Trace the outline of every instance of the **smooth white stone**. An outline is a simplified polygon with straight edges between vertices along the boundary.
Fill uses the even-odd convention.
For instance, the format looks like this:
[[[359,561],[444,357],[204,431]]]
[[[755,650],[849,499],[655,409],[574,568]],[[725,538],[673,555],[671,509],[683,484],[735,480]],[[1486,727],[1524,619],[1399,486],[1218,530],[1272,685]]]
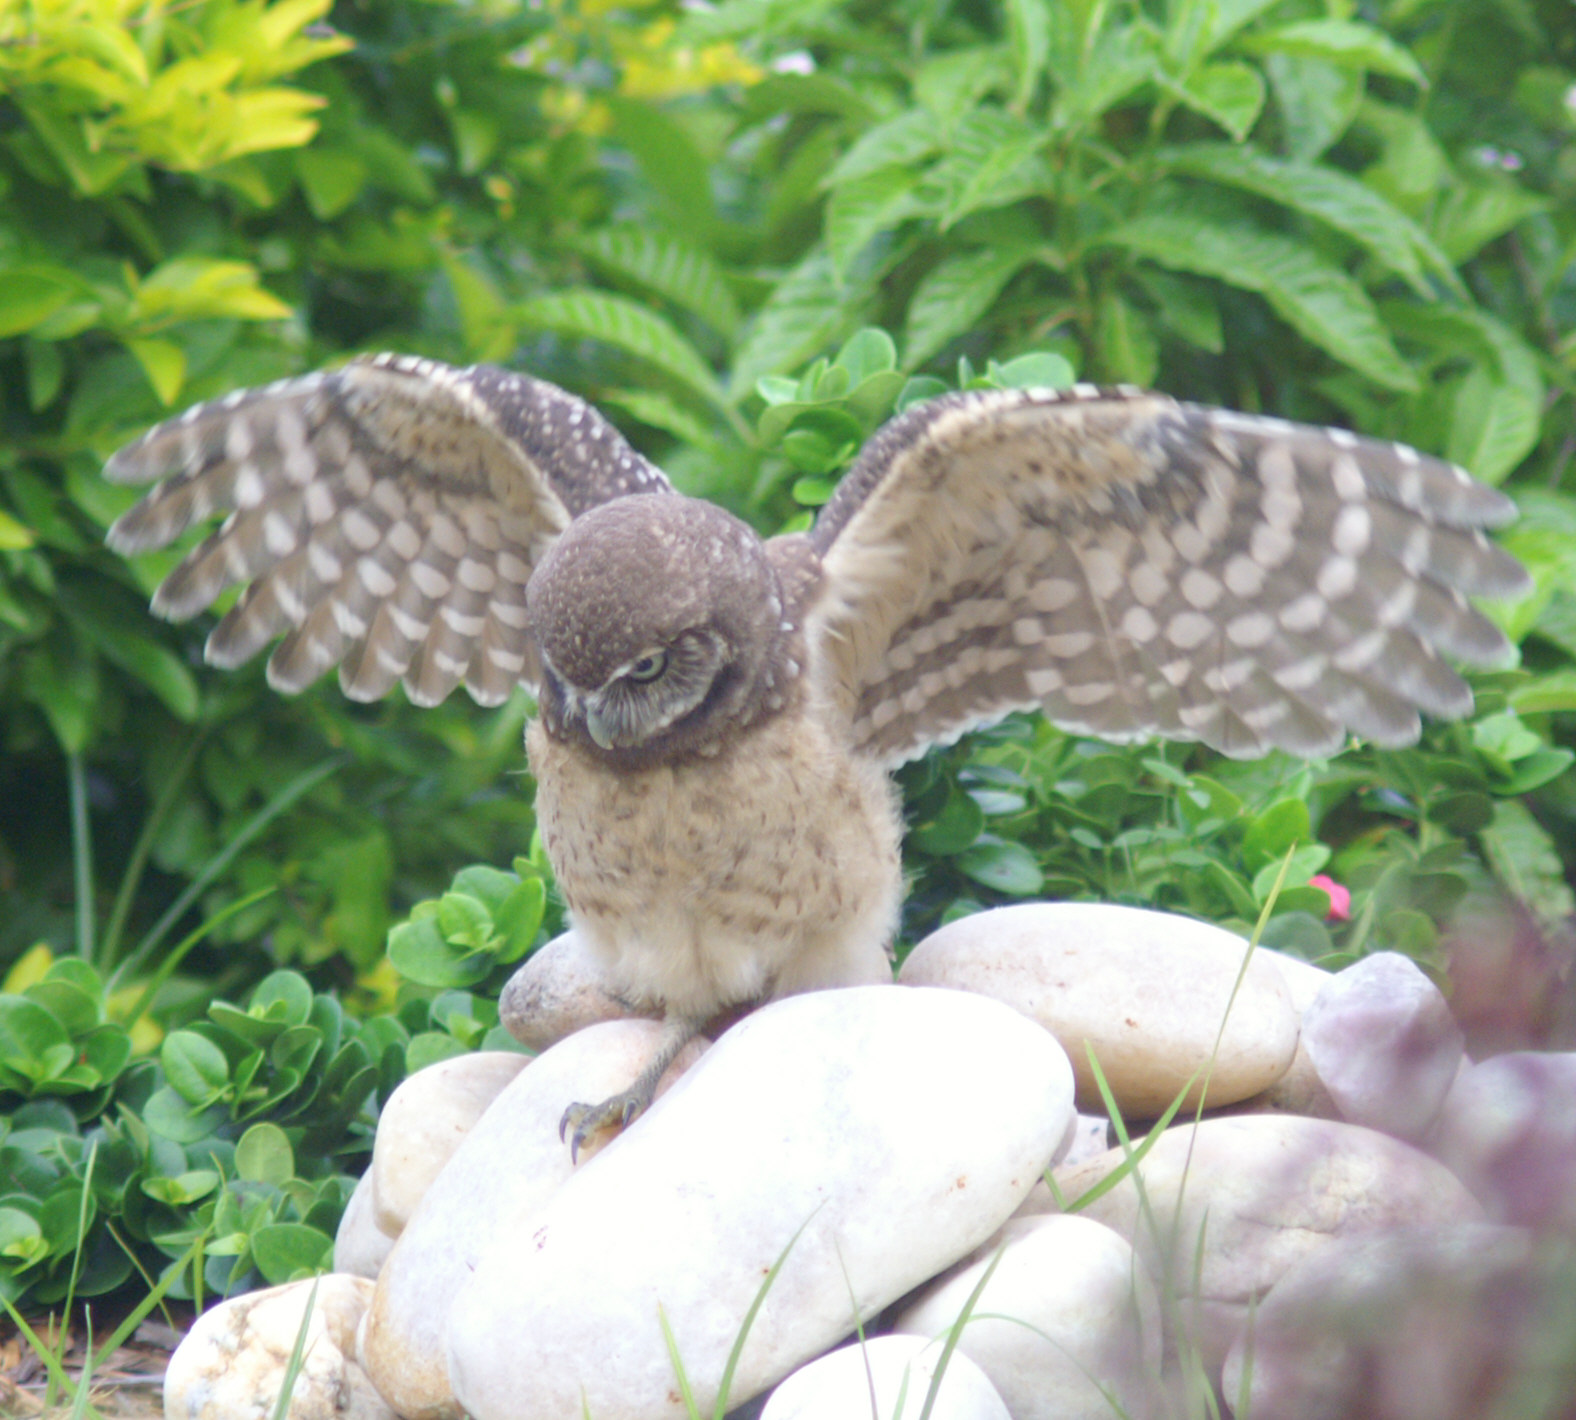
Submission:
[[[1308,1051],[1303,1034],[1299,1029],[1298,1045],[1286,1073],[1266,1090],[1241,1102],[1236,1108],[1244,1112],[1277,1112],[1333,1119],[1343,1118],[1319,1077]],[[1332,979],[1332,973],[1285,952],[1261,946],[1256,949],[1256,956],[1273,964],[1281,974],[1299,1021],[1327,982]]]
[[[511,1035],[529,1049],[540,1052],[583,1028],[605,1021],[637,1017],[642,1015],[607,991],[596,964],[572,929],[563,933],[537,949],[507,981],[499,1001],[500,1021]]]
[[[1251,1306],[1296,1262],[1337,1238],[1396,1226],[1481,1221],[1482,1210],[1461,1183],[1437,1161],[1401,1141],[1357,1125],[1285,1115],[1262,1114],[1220,1117],[1167,1129],[1140,1163],[1143,1195],[1130,1175],[1078,1213],[1109,1226],[1131,1241],[1164,1292],[1166,1275],[1176,1294],[1198,1303],[1182,1310],[1196,1323],[1194,1338],[1207,1364],[1217,1367]],[[1053,1174],[1063,1197],[1071,1204],[1125,1161],[1122,1149],[1113,1149],[1105,1157]],[[1024,1207],[1057,1211],[1051,1193],[1041,1184]]]
[[[394,1237],[382,1231],[377,1225],[372,1206],[372,1175],[369,1169],[359,1180],[346,1207],[336,1234],[334,1253],[334,1272],[375,1279],[395,1241]]]
[[[1076,1215],[1044,1215],[1012,1220],[975,1261],[955,1269],[922,1290],[894,1321],[894,1330],[939,1339],[955,1325],[971,1295],[994,1264],[959,1339],[957,1348],[978,1364],[1001,1396],[1014,1420],[1112,1420],[1113,1415],[1143,1413],[1161,1372],[1161,1327],[1159,1303],[1153,1283],[1128,1242],[1109,1227]]]
[[[384,1403],[353,1358],[356,1327],[371,1297],[373,1283],[363,1278],[333,1274],[238,1296],[220,1303],[201,1315],[171,1357],[164,1380],[164,1413],[168,1420],[272,1420],[309,1303],[304,1359],[284,1413],[288,1420],[395,1420],[394,1412]]]
[[[1462,1064],[1464,1039],[1439,988],[1408,958],[1391,951],[1367,956],[1333,976],[1303,1014],[1302,1043],[1326,1089],[1345,1119],[1409,1140],[1420,1139],[1435,1118]]]
[[[380,1231],[397,1239],[427,1189],[488,1106],[530,1061],[530,1057],[505,1051],[472,1053],[440,1061],[408,1077],[392,1093],[379,1116],[371,1164],[373,1217]]]
[[[1462,1071],[1445,1099],[1430,1140],[1430,1149],[1466,1183],[1494,1220],[1576,1234],[1576,1052],[1514,1052],[1487,1059]]]
[[[1091,1111],[1103,1107],[1085,1049],[1092,1048],[1119,1106],[1128,1117],[1156,1117],[1197,1076],[1187,1098],[1193,1103],[1208,1068],[1208,1102],[1217,1108],[1262,1092],[1285,1074],[1296,1050],[1298,1023],[1286,986],[1273,964],[1255,958],[1236,987],[1249,944],[1219,927],[1174,914],[1092,903],[1031,903],[982,912],[949,924],[922,941],[906,959],[899,977],[904,984],[945,986],[979,992],[1007,1003],[1051,1031],[1067,1050],[1077,1079],[1079,1107]]]
[[[760,1420],[870,1420],[873,1413],[882,1420],[920,1420],[942,1348],[919,1337],[887,1335],[839,1348],[797,1370],[778,1386],[761,1412]],[[928,1420],[1016,1420],[978,1366],[955,1350],[948,1361]]]
[[[1539,1326],[1547,1328],[1546,1278],[1538,1276],[1535,1239],[1530,1232],[1485,1223],[1403,1229],[1336,1241],[1290,1269],[1267,1294],[1223,1366],[1222,1393],[1228,1404],[1252,1420],[1345,1420],[1353,1415],[1385,1420],[1475,1420],[1486,1414],[1504,1414],[1491,1403],[1513,1379],[1527,1379],[1522,1369]]]
[[[561,1420],[587,1409],[598,1420],[679,1416],[685,1413],[659,1317],[666,1318],[699,1407],[711,1410],[730,1350],[769,1272],[782,1259],[743,1348],[729,1397],[737,1405],[758,1394],[988,1237],[1019,1204],[1061,1140],[1072,1110],[1071,1069],[1053,1037],[1001,1004],[965,993],[878,986],[816,992],[771,1003],[729,1031],[669,1095],[540,1207],[497,1232],[448,1316],[453,1393],[476,1420]]]
[[[1067,1137],[1054,1162],[1057,1167],[1079,1163],[1104,1153],[1111,1147],[1110,1121],[1102,1115],[1077,1114]]]
[[[447,1322],[451,1302],[512,1216],[533,1210],[560,1188],[573,1172],[569,1148],[558,1136],[562,1114],[572,1102],[596,1103],[629,1086],[649,1060],[663,1031],[659,1022],[632,1019],[592,1025],[540,1055],[503,1090],[469,1132],[423,1198],[383,1266],[360,1340],[359,1357],[379,1390],[406,1420],[457,1420],[461,1413],[450,1389],[446,1356]],[[693,1042],[663,1077],[668,1086],[698,1057],[704,1043]],[[606,1136],[592,1140],[580,1154],[581,1168],[607,1143]]]

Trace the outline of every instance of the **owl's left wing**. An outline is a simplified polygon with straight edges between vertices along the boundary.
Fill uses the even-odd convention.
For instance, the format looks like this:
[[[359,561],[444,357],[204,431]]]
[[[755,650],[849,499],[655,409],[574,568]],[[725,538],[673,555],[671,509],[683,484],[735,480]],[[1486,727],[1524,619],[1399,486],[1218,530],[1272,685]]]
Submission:
[[[1383,745],[1411,743],[1420,732],[1419,709],[1448,718],[1470,712],[1471,692],[1440,656],[1489,665],[1506,654],[1506,639],[1465,598],[1521,594],[1527,573],[1482,532],[1515,516],[1512,502],[1454,467],[1390,442],[1191,405],[1133,389],[1072,388],[949,395],[911,409],[875,434],[809,534],[825,572],[808,630],[819,681],[844,707],[861,751],[894,765],[1017,708],[1040,707],[1060,727],[1119,740],[1155,736],[1200,740],[1234,757],[1280,747],[1306,756],[1333,753],[1349,730]]]
[[[461,682],[480,704],[499,704],[520,684],[535,689],[539,675],[537,652],[527,629],[525,589],[534,566],[571,519],[595,505],[630,494],[672,491],[669,482],[585,402],[551,384],[485,365],[462,369],[411,356],[361,356],[340,368],[224,396],[159,425],[111,457],[105,476],[124,483],[162,481],[110,528],[109,544],[125,555],[160,547],[214,514],[228,515],[167,577],[154,596],[154,610],[174,620],[193,617],[233,584],[244,590],[207,639],[206,657],[218,666],[237,666],[280,636],[268,664],[269,681],[282,691],[297,692],[337,665],[343,690],[354,699],[376,700],[402,681],[415,704],[436,704]]]

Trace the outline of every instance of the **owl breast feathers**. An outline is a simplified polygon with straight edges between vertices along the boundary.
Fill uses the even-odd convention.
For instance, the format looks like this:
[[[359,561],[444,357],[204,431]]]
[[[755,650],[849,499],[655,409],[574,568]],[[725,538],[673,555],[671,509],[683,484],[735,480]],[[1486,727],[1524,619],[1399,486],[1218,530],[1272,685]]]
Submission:
[[[206,643],[210,661],[233,667],[278,638],[267,671],[277,689],[296,692],[335,666],[348,696],[374,700],[400,682],[416,704],[435,704],[461,682],[484,705],[524,686],[541,699],[545,728],[621,769],[715,755],[764,718],[812,713],[856,755],[890,767],[1019,708],[1037,707],[1062,728],[1122,740],[1155,735],[1201,741],[1230,755],[1333,753],[1349,731],[1386,746],[1415,741],[1421,711],[1448,718],[1469,713],[1471,692],[1443,658],[1484,666],[1501,660],[1508,643],[1466,597],[1518,595],[1529,579],[1483,532],[1512,518],[1512,502],[1453,467],[1393,443],[1195,406],[1129,388],[971,392],[910,408],[872,437],[809,533],[762,540],[727,512],[682,496],[590,406],[551,385],[496,369],[383,355],[195,407],[114,455],[106,475],[133,484],[169,475],[110,529],[110,545],[127,554],[163,546],[214,513],[225,519],[158,588],[154,609],[176,620],[201,612],[232,584],[244,588]]]

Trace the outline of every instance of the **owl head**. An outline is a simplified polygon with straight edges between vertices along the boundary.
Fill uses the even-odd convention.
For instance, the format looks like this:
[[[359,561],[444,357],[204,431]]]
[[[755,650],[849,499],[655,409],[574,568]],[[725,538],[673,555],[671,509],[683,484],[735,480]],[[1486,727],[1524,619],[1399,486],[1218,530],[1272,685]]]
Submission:
[[[786,639],[782,590],[759,536],[747,525],[714,505],[668,494],[644,494],[599,505],[577,518],[544,556],[527,587],[527,616],[544,666],[539,707],[549,734],[579,743],[626,768],[715,752],[726,735],[779,707]]]

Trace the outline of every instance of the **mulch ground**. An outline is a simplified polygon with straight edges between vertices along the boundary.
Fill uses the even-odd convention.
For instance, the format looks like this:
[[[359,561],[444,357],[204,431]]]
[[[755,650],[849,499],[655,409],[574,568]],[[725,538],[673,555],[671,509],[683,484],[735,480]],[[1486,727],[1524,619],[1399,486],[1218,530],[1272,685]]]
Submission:
[[[96,1413],[103,1420],[150,1420],[163,1415],[162,1382],[169,1358],[191,1321],[190,1308],[171,1308],[171,1323],[160,1316],[143,1321],[130,1339],[110,1355],[95,1360],[89,1380],[89,1415]],[[9,1320],[0,1319],[0,1416],[8,1420],[60,1420],[72,1413],[72,1397],[66,1393],[49,1394],[49,1373],[43,1361]],[[87,1329],[79,1316],[62,1338],[48,1317],[29,1318],[29,1325],[53,1352],[64,1342],[64,1368],[73,1385],[79,1384],[86,1356]],[[116,1328],[118,1317],[91,1317],[93,1334],[106,1337]]]

